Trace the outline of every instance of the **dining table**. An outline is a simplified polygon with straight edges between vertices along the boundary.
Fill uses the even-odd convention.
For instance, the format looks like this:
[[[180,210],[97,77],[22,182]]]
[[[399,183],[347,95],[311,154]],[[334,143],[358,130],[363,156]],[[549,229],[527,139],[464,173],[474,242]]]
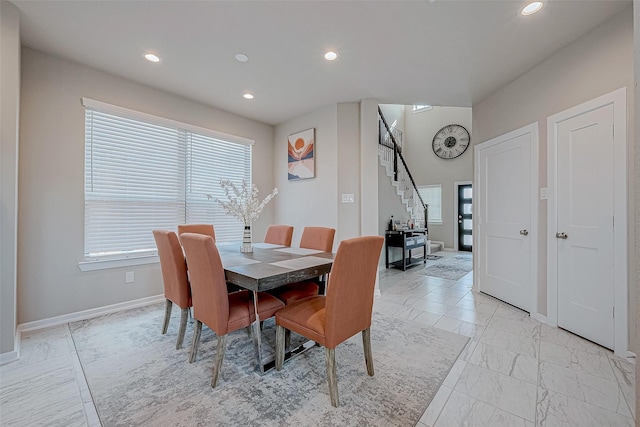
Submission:
[[[275,357],[264,359],[262,349],[261,320],[259,316],[257,303],[258,293],[274,289],[292,283],[313,279],[324,278],[330,272],[335,254],[311,249],[288,247],[265,243],[253,243],[253,252],[240,252],[240,244],[226,243],[218,243],[217,246],[223,265],[227,282],[250,291],[252,298],[255,320],[251,325],[251,333],[253,340],[256,362],[256,372],[262,375],[275,366]],[[313,341],[308,341],[292,349],[288,349],[285,355],[285,361],[316,345]]]

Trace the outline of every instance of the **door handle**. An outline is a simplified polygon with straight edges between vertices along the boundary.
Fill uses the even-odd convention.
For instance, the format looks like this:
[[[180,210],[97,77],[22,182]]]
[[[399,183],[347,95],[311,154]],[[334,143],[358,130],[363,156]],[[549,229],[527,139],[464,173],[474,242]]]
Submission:
[[[568,235],[566,233],[562,232],[557,232],[556,234],[556,238],[561,239],[567,239],[568,237]]]
[[[519,234],[524,235],[522,236],[527,236],[529,234],[528,230],[524,229],[522,230],[520,230]]]

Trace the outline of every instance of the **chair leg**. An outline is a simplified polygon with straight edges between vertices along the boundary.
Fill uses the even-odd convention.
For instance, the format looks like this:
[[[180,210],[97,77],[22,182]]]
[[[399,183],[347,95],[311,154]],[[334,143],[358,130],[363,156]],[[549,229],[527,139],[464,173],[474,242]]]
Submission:
[[[285,329],[285,349],[289,349],[290,348],[291,336],[291,331],[287,329]]]
[[[329,388],[330,397],[332,406],[337,407],[339,406],[338,392],[337,383],[336,371],[335,356],[335,348],[331,349],[325,347],[325,359],[326,365],[327,377]]]
[[[374,370],[372,354],[371,347],[370,328],[368,328],[364,330],[363,329],[362,334],[364,353],[368,376],[374,376]]]
[[[283,365],[285,353],[285,334],[290,330],[286,330],[282,325],[276,325],[276,344],[275,367],[277,371],[281,370]]]
[[[202,324],[199,320],[195,319],[193,338],[190,355],[189,359],[189,363],[193,363],[195,361],[200,337],[201,334]]]
[[[185,308],[181,310],[181,317],[178,336],[176,345],[176,349],[178,349],[182,348],[183,343],[186,329],[189,310],[189,308]]]
[[[167,331],[170,318],[172,309],[172,304],[174,303],[168,299],[166,299],[165,307],[164,324],[163,322],[162,334],[166,334]]]
[[[221,368],[223,362],[225,350],[226,335],[221,335],[223,336],[218,336],[217,340],[217,344],[216,355],[212,375],[211,387],[214,388],[217,386],[218,379]]]

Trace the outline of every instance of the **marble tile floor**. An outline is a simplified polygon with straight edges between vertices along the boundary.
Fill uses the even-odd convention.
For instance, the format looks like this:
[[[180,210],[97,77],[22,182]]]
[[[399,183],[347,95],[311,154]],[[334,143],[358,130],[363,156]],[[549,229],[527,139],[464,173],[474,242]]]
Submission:
[[[553,328],[534,320],[525,312],[489,296],[472,291],[473,272],[456,281],[424,276],[422,267],[415,267],[405,272],[393,269],[381,271],[380,282],[381,296],[375,300],[374,310],[385,314],[411,320],[467,336],[470,340],[418,423],[417,427],[455,427],[462,426],[521,427],[577,426],[582,427],[635,426],[635,402],[634,361],[616,357],[611,351],[558,328]]]
[[[416,266],[405,272],[396,269],[382,270],[380,274],[380,295],[375,301],[373,310],[467,336],[470,340],[418,423],[416,427],[501,426],[599,426],[634,426],[635,402],[634,364],[625,359],[618,358],[610,351],[562,330],[549,327],[532,319],[524,312],[488,296],[471,291],[472,272],[456,281],[423,275],[424,267]],[[0,366],[0,426],[54,425],[59,426],[100,426],[100,422],[71,338],[67,324],[42,330],[23,333],[19,361]]]

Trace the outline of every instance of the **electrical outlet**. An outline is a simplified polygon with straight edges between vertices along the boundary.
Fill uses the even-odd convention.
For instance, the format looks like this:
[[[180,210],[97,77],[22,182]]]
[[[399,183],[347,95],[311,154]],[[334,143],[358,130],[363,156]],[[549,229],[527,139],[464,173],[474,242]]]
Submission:
[[[134,272],[132,271],[128,272],[126,272],[125,277],[125,282],[128,283],[133,283],[135,279],[134,278]]]
[[[547,200],[548,198],[548,194],[547,196],[548,190],[548,188],[546,187],[540,189],[540,199],[543,200]]]

